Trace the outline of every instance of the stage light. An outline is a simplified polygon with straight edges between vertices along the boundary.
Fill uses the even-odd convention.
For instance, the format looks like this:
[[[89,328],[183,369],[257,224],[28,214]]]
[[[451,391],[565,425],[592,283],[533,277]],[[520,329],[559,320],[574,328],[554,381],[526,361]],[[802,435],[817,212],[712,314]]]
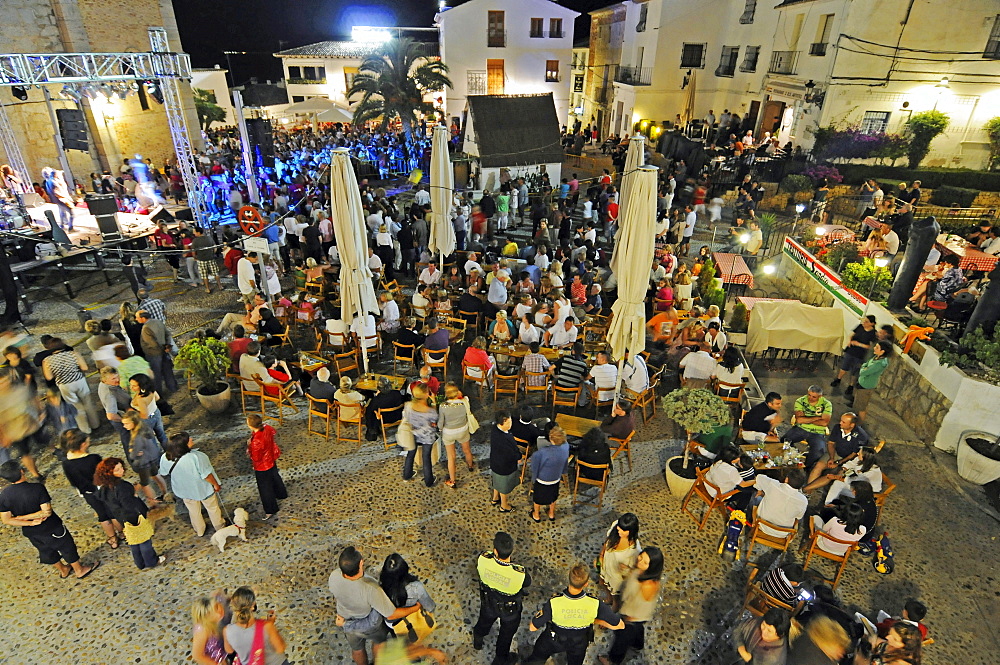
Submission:
[[[132,91],[129,85],[125,84],[116,84],[114,87],[116,93],[120,99],[124,101]]]
[[[776,271],[776,266],[769,264],[765,264],[763,267],[763,272],[767,275],[773,275]]]
[[[68,83],[59,91],[59,96],[66,99],[70,99],[78,103],[83,101],[83,96],[80,92],[79,88]]]
[[[162,105],[164,102],[164,98],[161,90],[157,82],[150,80],[144,81],[146,93],[158,103]]]
[[[93,84],[87,84],[82,87],[82,91],[84,95],[92,100],[97,98],[99,93],[97,89]]]
[[[888,257],[881,256],[875,258],[874,261],[875,265],[880,268],[884,268],[889,265],[890,261]]]
[[[21,85],[16,86],[12,86],[11,91],[13,96],[17,99],[21,101],[28,101],[28,87]]]
[[[817,226],[815,230],[815,234],[818,236],[823,236],[827,233],[827,229],[823,226]]]
[[[98,88],[99,92],[104,95],[107,101],[111,101],[111,100],[115,93],[114,89],[109,85],[103,82]]]

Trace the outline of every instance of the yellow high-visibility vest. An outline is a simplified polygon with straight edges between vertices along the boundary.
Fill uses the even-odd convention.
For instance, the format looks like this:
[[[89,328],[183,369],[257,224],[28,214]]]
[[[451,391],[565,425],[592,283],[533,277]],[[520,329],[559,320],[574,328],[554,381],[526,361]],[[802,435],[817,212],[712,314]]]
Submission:
[[[573,598],[563,593],[551,599],[550,604],[552,612],[552,623],[558,627],[568,629],[581,629],[589,627],[597,618],[599,607],[599,600],[593,596],[585,595],[577,598]]]
[[[492,552],[485,552],[478,559],[477,568],[481,582],[487,587],[505,595],[514,596],[520,592],[524,584],[525,574],[523,567],[512,563],[498,561]]]

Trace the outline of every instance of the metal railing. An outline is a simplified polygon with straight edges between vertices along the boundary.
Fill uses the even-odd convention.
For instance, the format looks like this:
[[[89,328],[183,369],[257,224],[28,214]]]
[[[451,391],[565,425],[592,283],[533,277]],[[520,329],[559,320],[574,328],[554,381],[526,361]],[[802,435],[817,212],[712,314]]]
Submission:
[[[507,43],[507,30],[488,30],[487,37],[487,47],[506,47]]]
[[[798,51],[774,51],[772,55],[769,67],[768,72],[773,74],[794,75],[796,71],[798,57],[800,52]]]
[[[488,94],[488,76],[486,70],[467,70],[467,95],[483,95]]]
[[[620,83],[639,86],[646,86],[651,85],[652,73],[653,67],[638,67],[621,65],[617,67],[614,76],[614,81]]]

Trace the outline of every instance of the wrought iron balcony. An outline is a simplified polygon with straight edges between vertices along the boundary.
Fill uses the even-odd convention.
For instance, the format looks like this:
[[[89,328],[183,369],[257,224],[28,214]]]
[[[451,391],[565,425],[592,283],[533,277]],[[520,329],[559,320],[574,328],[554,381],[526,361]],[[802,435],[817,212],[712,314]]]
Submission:
[[[772,74],[795,75],[796,71],[799,51],[773,51],[768,71]]]
[[[620,83],[637,86],[647,86],[651,85],[652,71],[652,67],[618,66],[614,76],[614,81]]]

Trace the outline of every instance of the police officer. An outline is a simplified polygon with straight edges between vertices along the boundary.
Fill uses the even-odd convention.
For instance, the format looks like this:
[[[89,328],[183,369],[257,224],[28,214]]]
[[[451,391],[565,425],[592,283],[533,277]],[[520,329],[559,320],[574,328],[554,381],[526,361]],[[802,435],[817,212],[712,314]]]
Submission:
[[[494,622],[499,618],[500,624],[493,665],[509,665],[517,660],[510,654],[510,646],[519,624],[522,610],[521,591],[530,585],[530,576],[522,566],[510,562],[514,544],[510,534],[500,531],[495,535],[492,552],[487,551],[479,556],[477,566],[480,582],[481,607],[478,621],[473,628],[473,642],[475,650],[482,650],[484,637],[491,631]]]
[[[543,631],[535,644],[531,654],[521,665],[543,665],[550,656],[565,651],[567,665],[582,665],[588,645],[593,639],[593,625],[596,623],[613,630],[621,630],[625,625],[621,617],[612,610],[610,606],[585,592],[590,580],[589,571],[585,565],[577,563],[570,571],[568,588],[547,601],[534,616],[529,624],[530,631]]]

